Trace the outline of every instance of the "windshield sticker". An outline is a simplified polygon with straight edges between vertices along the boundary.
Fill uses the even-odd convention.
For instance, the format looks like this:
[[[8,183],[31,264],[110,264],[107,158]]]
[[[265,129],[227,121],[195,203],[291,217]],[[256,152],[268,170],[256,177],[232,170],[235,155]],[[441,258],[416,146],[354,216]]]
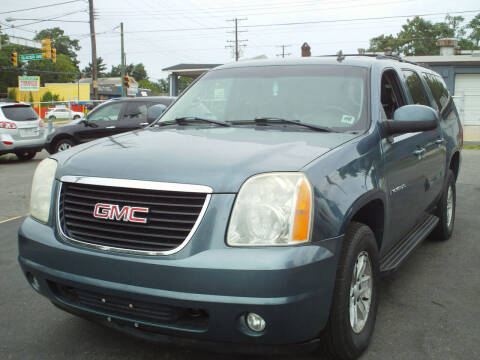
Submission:
[[[343,115],[341,119],[341,122],[344,123],[351,125],[354,124],[355,120],[355,117],[350,115]]]

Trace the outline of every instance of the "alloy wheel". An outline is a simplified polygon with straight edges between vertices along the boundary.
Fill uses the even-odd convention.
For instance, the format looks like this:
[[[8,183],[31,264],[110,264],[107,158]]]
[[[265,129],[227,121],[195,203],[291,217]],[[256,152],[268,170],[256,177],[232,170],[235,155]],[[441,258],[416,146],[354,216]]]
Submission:
[[[353,331],[358,334],[363,330],[368,319],[372,300],[372,266],[370,258],[366,251],[362,251],[358,256],[354,266],[350,290],[350,301],[349,305],[350,323]]]

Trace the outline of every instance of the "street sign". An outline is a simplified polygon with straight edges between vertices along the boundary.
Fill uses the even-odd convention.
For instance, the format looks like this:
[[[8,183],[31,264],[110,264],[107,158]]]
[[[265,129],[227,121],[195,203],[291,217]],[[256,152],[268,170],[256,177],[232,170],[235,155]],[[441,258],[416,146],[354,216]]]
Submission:
[[[18,79],[19,91],[39,91],[40,83],[40,77],[38,76],[19,76]]]
[[[20,61],[25,61],[38,60],[42,60],[43,58],[43,57],[42,53],[38,54],[31,54],[19,55],[18,57]]]

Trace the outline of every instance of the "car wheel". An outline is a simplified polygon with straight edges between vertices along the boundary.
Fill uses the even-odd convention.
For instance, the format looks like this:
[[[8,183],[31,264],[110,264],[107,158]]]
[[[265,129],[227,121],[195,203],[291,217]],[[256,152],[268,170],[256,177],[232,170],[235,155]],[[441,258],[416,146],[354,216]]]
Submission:
[[[343,242],[337,272],[329,319],[326,327],[321,335],[321,342],[323,346],[320,352],[324,356],[331,359],[357,359],[369,345],[374,329],[378,304],[379,260],[378,250],[374,234],[368,226],[360,223],[352,222],[347,231]]]
[[[24,161],[29,160],[34,158],[36,154],[36,151],[23,151],[21,152],[17,152],[15,153],[19,160]]]
[[[56,118],[56,117],[52,115],[52,116],[49,117],[50,120],[55,120]]]
[[[59,152],[67,150],[74,146],[75,144],[72,140],[68,139],[61,139],[55,144],[54,149],[54,153]]]
[[[79,119],[81,117],[78,115],[76,115],[72,118],[75,120]]]
[[[453,232],[454,224],[455,220],[456,200],[456,180],[453,171],[449,169],[448,171],[447,178],[446,186],[444,190],[441,198],[437,207],[436,214],[440,220],[430,237],[436,240],[448,240],[451,236]]]

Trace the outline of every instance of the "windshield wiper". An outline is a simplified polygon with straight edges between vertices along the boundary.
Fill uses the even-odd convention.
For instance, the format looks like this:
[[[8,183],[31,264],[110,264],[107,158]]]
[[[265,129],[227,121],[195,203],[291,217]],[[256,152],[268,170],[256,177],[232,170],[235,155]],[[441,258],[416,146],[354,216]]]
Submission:
[[[201,121],[216,124],[222,126],[228,127],[232,125],[224,121],[218,120],[214,120],[205,118],[197,117],[191,116],[193,117],[178,117],[173,120],[180,125],[185,125],[190,121]],[[161,122],[157,124],[161,125],[163,123]]]
[[[302,122],[298,120],[291,120],[282,118],[272,117],[258,117],[254,119],[255,123],[261,125],[265,125],[268,123],[285,123],[292,124],[309,128],[317,131],[328,132],[335,132],[335,131],[329,128],[313,124],[307,123]]]

